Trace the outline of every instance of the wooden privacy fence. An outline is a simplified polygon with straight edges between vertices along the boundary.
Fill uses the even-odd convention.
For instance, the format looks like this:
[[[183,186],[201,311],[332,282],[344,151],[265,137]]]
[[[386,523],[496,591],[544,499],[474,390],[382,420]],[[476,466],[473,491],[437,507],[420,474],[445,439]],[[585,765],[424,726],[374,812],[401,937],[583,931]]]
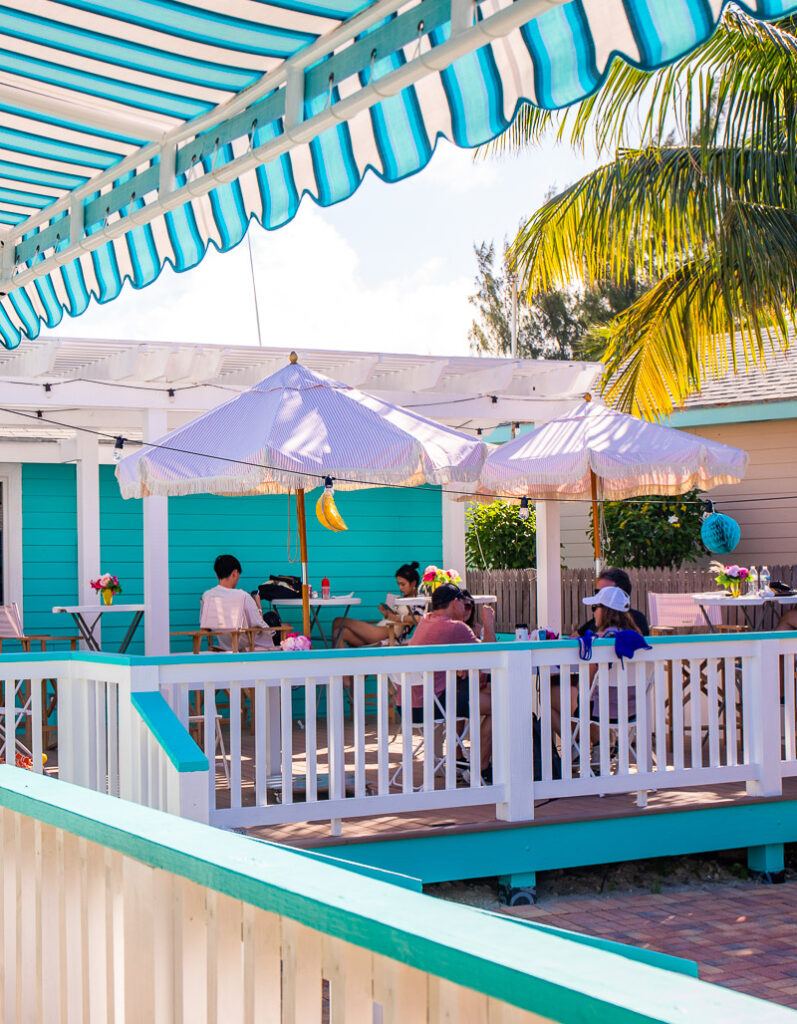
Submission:
[[[472,593],[497,595],[496,628],[499,632],[513,632],[517,624],[524,623],[531,627],[547,625],[537,621],[536,582],[536,569],[467,570],[467,586]],[[628,570],[633,586],[633,606],[648,615],[648,593],[682,593],[710,591],[716,589],[713,573],[706,568],[685,568],[676,570],[664,569]],[[592,569],[565,569],[562,573],[562,620],[564,634],[569,634],[589,617],[582,603],[583,598],[594,593],[594,573]],[[797,588],[797,565],[770,566],[771,577]],[[725,621],[732,625],[743,625],[745,621],[741,609],[722,609],[726,616]]]

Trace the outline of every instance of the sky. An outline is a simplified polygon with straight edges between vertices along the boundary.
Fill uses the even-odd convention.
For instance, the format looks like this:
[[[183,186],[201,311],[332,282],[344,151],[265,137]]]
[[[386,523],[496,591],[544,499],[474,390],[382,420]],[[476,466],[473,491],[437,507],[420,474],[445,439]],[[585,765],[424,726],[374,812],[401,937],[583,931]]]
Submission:
[[[509,157],[483,159],[441,140],[429,166],[416,176],[390,185],[370,174],[352,198],[324,210],[305,197],[294,221],[271,233],[254,224],[250,232],[263,346],[454,355],[469,353],[468,331],[476,311],[467,299],[473,293],[476,267],[473,245],[494,240],[498,248],[514,235],[521,220],[538,208],[550,186],[563,187],[587,172],[593,164],[567,147],[550,145]],[[211,250],[199,266],[180,275],[167,268],[153,285],[138,292],[126,285],[119,298],[103,306],[94,303],[80,318],[65,317],[56,329],[42,336],[189,342],[200,344],[258,345],[258,334],[247,242],[225,255]]]

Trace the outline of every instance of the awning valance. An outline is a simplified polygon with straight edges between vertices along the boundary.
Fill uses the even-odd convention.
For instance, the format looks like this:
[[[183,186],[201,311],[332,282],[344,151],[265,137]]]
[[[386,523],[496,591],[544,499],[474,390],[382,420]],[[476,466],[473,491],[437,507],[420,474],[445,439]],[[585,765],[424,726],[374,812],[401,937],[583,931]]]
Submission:
[[[0,4],[0,226],[0,341],[8,348],[98,301],[112,300],[127,280],[140,289],[155,280],[166,263],[181,272],[199,263],[209,245],[228,250],[242,240],[251,217],[272,230],[292,220],[304,195],[328,206],[352,195],[369,169],[389,181],[401,180],[426,166],[441,135],[461,146],[478,146],[504,131],[524,100],[549,108],[566,106],[595,91],[615,53],[647,69],[674,61],[712,34],[723,7],[721,0],[435,0],[292,0],[279,4],[247,0],[176,2],[172,0],[22,0]],[[751,0],[738,6],[763,19],[797,9],[797,0]]]

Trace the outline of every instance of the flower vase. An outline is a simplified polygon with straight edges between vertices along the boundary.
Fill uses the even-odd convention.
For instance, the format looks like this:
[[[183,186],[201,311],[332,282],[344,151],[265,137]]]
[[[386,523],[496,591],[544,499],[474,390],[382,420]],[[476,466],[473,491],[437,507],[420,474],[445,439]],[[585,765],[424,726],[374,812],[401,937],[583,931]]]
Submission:
[[[737,598],[741,596],[743,584],[741,580],[734,580],[729,583],[728,588],[732,597]]]
[[[102,591],[102,595],[103,601],[105,605],[111,605],[113,600],[114,592],[111,588],[104,588]]]

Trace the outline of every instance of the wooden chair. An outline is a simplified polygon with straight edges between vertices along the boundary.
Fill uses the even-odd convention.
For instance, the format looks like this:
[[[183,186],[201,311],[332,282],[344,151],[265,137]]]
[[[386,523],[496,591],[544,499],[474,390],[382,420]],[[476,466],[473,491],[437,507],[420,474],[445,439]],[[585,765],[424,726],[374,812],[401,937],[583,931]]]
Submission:
[[[4,640],[20,644],[24,653],[31,653],[35,644],[42,653],[46,653],[48,642],[68,642],[70,651],[76,651],[78,642],[78,637],[63,637],[46,634],[25,634],[18,605],[14,602],[7,605],[0,605],[0,653],[3,653]],[[53,749],[57,744],[57,723],[50,724],[50,719],[57,707],[57,679],[41,679],[42,695],[42,721],[43,749]],[[27,747],[31,746],[30,707],[32,679],[18,681],[19,689],[25,721],[25,742]]]
[[[232,653],[243,653],[269,649],[257,647],[257,634],[267,629],[274,633],[283,634],[291,631],[291,627],[286,625],[275,628],[266,626],[246,626],[244,607],[247,595],[243,590],[231,589],[223,597],[214,595],[210,597],[204,596],[200,608],[200,626],[199,630],[171,632],[169,636],[191,636],[193,653],[200,654],[203,638],[209,651]],[[243,692],[248,699],[250,711],[250,729],[254,734],[253,691],[247,687]],[[194,704],[200,705],[192,710],[191,717],[201,716],[201,696],[197,691]],[[244,708],[242,718],[247,713]]]

